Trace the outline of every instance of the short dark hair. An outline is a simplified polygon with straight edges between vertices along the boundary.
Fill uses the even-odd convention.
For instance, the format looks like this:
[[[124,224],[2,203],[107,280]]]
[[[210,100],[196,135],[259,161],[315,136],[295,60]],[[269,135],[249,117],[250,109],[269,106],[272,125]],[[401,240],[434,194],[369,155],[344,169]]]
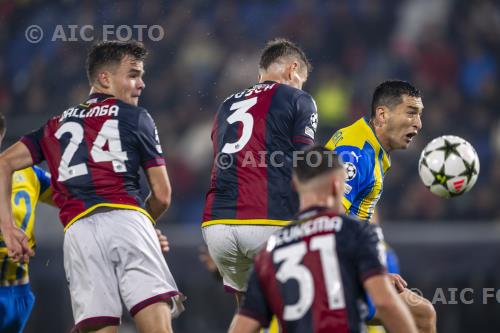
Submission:
[[[377,86],[374,92],[372,100],[371,113],[371,118],[375,117],[375,112],[378,106],[386,106],[392,108],[402,102],[402,96],[407,95],[413,97],[421,97],[421,92],[415,87],[407,81],[397,80],[389,80],[383,82]]]
[[[98,70],[103,66],[111,64],[119,64],[125,56],[130,56],[136,60],[144,61],[147,55],[147,50],[143,44],[134,40],[127,41],[102,41],[95,44],[89,50],[86,61],[87,72],[87,76],[90,83],[91,84],[95,81]]]
[[[282,38],[276,38],[268,42],[262,51],[260,59],[259,66],[262,69],[267,70],[270,65],[278,60],[279,58],[288,56],[296,58],[302,62],[306,69],[308,73],[312,70],[312,66],[306,56],[303,50],[298,46],[294,43],[289,40]]]
[[[0,136],[4,136],[6,131],[6,121],[4,116],[1,112],[0,115]]]
[[[306,182],[316,177],[331,171],[344,168],[338,157],[334,152],[320,145],[314,145],[305,150],[303,155],[297,153],[298,158],[294,159],[293,173],[294,173],[300,182]]]

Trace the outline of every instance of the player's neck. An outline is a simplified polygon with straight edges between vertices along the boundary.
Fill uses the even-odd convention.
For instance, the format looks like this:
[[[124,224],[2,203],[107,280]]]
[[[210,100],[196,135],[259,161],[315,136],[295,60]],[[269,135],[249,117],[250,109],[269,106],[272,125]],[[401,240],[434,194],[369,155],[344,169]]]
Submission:
[[[262,74],[260,77],[259,83],[262,83],[266,81],[273,81],[279,83],[286,83],[281,76],[276,73],[264,73],[266,74]]]
[[[388,142],[389,141],[385,136],[382,128],[375,126],[374,125],[371,119],[369,122],[369,125],[374,133],[376,137],[387,154],[389,154],[392,149],[391,148]]]
[[[104,90],[106,89],[101,89],[97,87],[93,86],[92,85],[89,95],[96,94],[96,93],[99,94],[114,95],[108,91]]]
[[[300,193],[300,211],[306,210],[312,207],[316,207],[320,206],[324,207],[333,208],[335,207],[335,200],[331,194],[325,194],[309,192],[310,193]]]

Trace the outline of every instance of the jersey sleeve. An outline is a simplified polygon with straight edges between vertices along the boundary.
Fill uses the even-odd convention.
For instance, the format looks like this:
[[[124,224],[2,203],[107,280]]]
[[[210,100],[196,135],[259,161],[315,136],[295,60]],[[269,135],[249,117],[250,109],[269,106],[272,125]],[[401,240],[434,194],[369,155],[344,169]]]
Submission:
[[[41,147],[41,143],[44,133],[45,125],[35,131],[22,137],[20,140],[28,149],[31,155],[34,164],[38,164],[45,159]]]
[[[39,199],[41,201],[49,204],[53,204],[52,201],[52,191],[50,185],[50,174],[41,168],[37,167],[38,166],[33,166],[33,169],[38,180],[40,184],[40,188]]]
[[[385,246],[383,243],[383,238],[381,229],[374,225],[360,221],[360,235],[357,248],[357,260],[358,270],[361,280],[364,281],[373,276],[386,273],[386,259]]]
[[[141,164],[144,169],[157,166],[165,165],[165,161],[159,139],[157,128],[152,118],[146,110],[142,110],[139,115],[138,126],[138,136],[141,159]]]
[[[303,150],[307,146],[315,144],[315,138],[318,122],[318,115],[315,101],[308,93],[302,93],[297,99],[295,105],[296,111],[295,115],[292,141],[296,150]]]
[[[347,146],[339,145],[334,148],[334,152],[341,160],[343,162],[346,173],[346,179],[344,196],[342,201],[346,212],[348,212],[353,202],[365,195],[366,188],[368,187],[367,180],[369,175],[370,165],[370,161],[359,148],[352,146]]]
[[[254,269],[251,274],[248,283],[247,291],[243,299],[242,305],[238,314],[252,318],[260,322],[263,327],[268,327],[271,321],[272,315],[270,308],[267,302],[263,291],[261,287],[257,271]]]

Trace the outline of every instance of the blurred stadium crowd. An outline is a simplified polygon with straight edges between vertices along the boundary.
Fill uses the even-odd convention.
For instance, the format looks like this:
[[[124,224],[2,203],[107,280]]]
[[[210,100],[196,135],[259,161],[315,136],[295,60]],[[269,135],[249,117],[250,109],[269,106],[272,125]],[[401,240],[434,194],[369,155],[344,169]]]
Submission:
[[[320,117],[319,143],[324,143],[335,130],[369,113],[372,90],[382,80],[396,78],[409,80],[422,90],[424,104],[423,129],[408,152],[395,152],[392,157],[393,166],[388,174],[380,207],[382,220],[414,220],[439,221],[476,220],[500,221],[500,207],[495,193],[500,186],[500,42],[500,3],[493,0],[406,0],[264,1],[221,1],[193,0],[189,1],[127,0],[117,4],[107,1],[82,1],[2,0],[0,5],[0,110],[10,119],[23,119],[35,129],[47,118],[84,99],[89,91],[83,63],[89,41],[50,41],[56,25],[161,25],[166,33],[162,41],[144,41],[150,50],[145,76],[146,86],[140,104],[148,109],[157,122],[173,187],[173,205],[165,219],[175,223],[199,223],[210,171],[212,150],[209,138],[213,117],[220,102],[228,95],[256,83],[259,52],[268,38],[289,37],[304,48],[314,67],[305,88],[316,98]],[[458,135],[472,143],[480,156],[481,170],[478,182],[470,193],[452,200],[444,200],[432,195],[419,181],[417,167],[420,152],[429,140],[444,133]],[[44,30],[44,39],[38,44],[27,43],[24,30],[33,23]]]

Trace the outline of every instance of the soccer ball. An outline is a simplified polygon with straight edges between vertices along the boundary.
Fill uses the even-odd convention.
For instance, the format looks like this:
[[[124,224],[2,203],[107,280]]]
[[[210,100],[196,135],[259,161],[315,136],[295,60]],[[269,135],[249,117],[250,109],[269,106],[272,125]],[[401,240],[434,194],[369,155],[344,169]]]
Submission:
[[[425,147],[421,154],[419,162],[419,175],[425,186],[433,193],[441,197],[448,198],[460,195],[470,190],[476,182],[480,168],[479,158],[475,150],[469,142],[457,136],[449,135],[445,135],[434,139]]]

